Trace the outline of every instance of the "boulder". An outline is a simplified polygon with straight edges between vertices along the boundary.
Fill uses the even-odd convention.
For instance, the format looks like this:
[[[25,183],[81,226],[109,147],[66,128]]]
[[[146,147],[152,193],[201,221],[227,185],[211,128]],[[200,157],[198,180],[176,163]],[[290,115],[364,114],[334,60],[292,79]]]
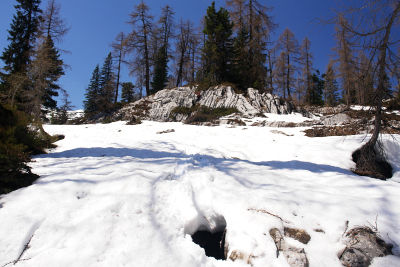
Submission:
[[[346,245],[345,249],[339,254],[339,258],[344,266],[361,267],[365,267],[370,265],[374,257],[381,257],[392,254],[391,250],[393,246],[390,244],[388,244],[382,239],[378,236],[377,232],[368,227],[357,227],[350,230],[346,233],[344,242]]]
[[[286,259],[290,267],[308,267],[309,263],[305,252],[303,248],[300,248],[289,245],[285,240],[282,234],[279,229],[275,228],[274,228],[269,231],[269,232],[276,246],[277,250],[277,258],[281,252],[282,252]]]

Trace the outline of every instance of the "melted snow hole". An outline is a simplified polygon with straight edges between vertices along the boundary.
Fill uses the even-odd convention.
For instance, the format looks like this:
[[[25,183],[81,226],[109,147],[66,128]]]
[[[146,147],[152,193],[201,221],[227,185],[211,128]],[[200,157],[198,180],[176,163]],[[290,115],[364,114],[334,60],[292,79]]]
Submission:
[[[206,256],[214,258],[220,260],[226,260],[225,249],[225,244],[226,222],[224,216],[212,213],[207,215],[200,215],[186,225],[185,229],[185,233],[191,235],[193,242],[203,248],[205,252]]]

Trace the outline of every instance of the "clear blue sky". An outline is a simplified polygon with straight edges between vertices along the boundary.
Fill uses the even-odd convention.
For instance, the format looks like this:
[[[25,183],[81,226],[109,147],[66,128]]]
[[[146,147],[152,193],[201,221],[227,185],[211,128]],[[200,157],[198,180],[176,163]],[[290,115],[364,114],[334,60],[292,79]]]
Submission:
[[[126,22],[133,7],[141,1],[139,0],[57,0],[61,5],[61,12],[71,29],[60,45],[61,48],[70,52],[62,55],[64,62],[70,66],[65,75],[60,82],[62,87],[69,92],[73,104],[77,108],[82,108],[85,90],[87,86],[92,72],[96,64],[102,64],[110,49],[110,45],[118,33],[122,31],[128,33],[131,27]],[[335,44],[334,37],[334,26],[316,22],[316,18],[326,19],[333,16],[332,9],[337,6],[338,0],[260,0],[261,3],[274,8],[272,13],[274,20],[279,26],[273,36],[272,40],[276,40],[283,30],[287,27],[293,31],[299,42],[306,36],[311,40],[312,50],[314,57],[314,67],[324,72]],[[151,14],[158,18],[161,8],[167,4],[174,8],[176,22],[181,18],[192,20],[196,25],[205,14],[207,8],[213,0],[144,0],[150,7]],[[14,11],[15,0],[0,0],[0,52],[8,45],[7,36]],[[122,81],[134,81],[134,78],[127,75],[127,71],[123,72]],[[216,4],[220,6],[224,4],[225,0],[217,0]],[[46,7],[46,0],[42,0],[42,7]]]

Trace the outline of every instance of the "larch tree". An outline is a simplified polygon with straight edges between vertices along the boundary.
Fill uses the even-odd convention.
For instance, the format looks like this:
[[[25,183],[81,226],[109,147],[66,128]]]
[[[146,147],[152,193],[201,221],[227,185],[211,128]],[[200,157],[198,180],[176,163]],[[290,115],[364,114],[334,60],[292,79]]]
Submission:
[[[285,65],[285,74],[286,82],[285,82],[287,97],[291,100],[291,93],[295,85],[295,80],[296,82],[295,75],[296,67],[294,63],[298,59],[299,53],[299,46],[297,41],[294,36],[293,32],[286,28],[279,38],[277,43],[276,48],[282,52],[280,57],[284,56],[284,62],[279,63]],[[284,96],[286,96],[285,94],[284,92]]]
[[[173,35],[174,31],[174,20],[173,16],[175,14],[169,5],[166,5],[162,10],[161,16],[159,22],[160,28],[157,32],[161,35],[156,39],[161,41],[161,46],[156,48],[156,52],[154,56],[154,70],[153,79],[151,83],[152,89],[152,93],[155,93],[165,88],[168,80],[168,70],[170,39]]]
[[[68,33],[69,29],[65,21],[61,16],[61,6],[54,0],[49,0],[46,8],[43,13],[41,17],[40,30],[41,34],[47,37],[51,37],[52,41],[61,42],[63,37]]]
[[[335,50],[338,56],[339,68],[338,69],[342,84],[343,90],[343,97],[345,102],[348,106],[355,102],[355,79],[354,59],[352,49],[352,44],[350,35],[348,29],[348,23],[346,19],[340,14],[337,19],[335,30],[336,30],[336,37],[337,45]]]
[[[129,35],[127,41],[128,46],[127,47],[129,52],[135,52],[135,57],[131,63],[131,72],[137,73],[137,78],[144,80],[144,84],[146,92],[146,95],[150,95],[150,69],[151,67],[150,62],[151,58],[150,51],[150,39],[152,31],[153,25],[153,17],[149,13],[149,8],[143,1],[134,7],[134,11],[130,14],[130,18],[129,22],[132,26],[133,30]],[[140,65],[143,64],[144,70],[143,72]],[[139,75],[143,75],[145,77],[139,77]]]
[[[385,155],[382,144],[380,144],[379,139],[382,127],[383,114],[382,105],[382,101],[388,89],[388,77],[387,73],[391,68],[389,59],[389,55],[393,52],[393,48],[399,44],[399,40],[395,36],[395,32],[399,29],[400,23],[400,1],[396,0],[381,1],[371,0],[366,0],[358,9],[347,12],[343,16],[347,15],[348,19],[340,26],[355,37],[361,39],[362,48],[369,52],[371,62],[374,62],[374,66],[376,81],[376,86],[372,102],[374,109],[374,130],[369,140],[357,150],[353,154],[353,159],[356,163],[355,172],[361,175],[365,175],[381,179],[386,179],[392,177],[392,169],[389,163],[385,159]]]
[[[125,56],[126,52],[126,47],[127,43],[126,42],[125,35],[122,31],[116,36],[115,40],[112,45],[113,51],[113,57],[116,58],[117,62],[116,66],[117,70],[116,79],[115,89],[114,104],[116,104],[118,100],[120,82],[121,68],[121,66],[124,61]]]
[[[276,62],[276,66],[274,69],[274,76],[273,74],[274,79],[274,83],[276,86],[278,91],[281,91],[283,98],[286,98],[286,87],[287,89],[286,82],[287,82],[286,75],[287,68],[286,67],[286,55],[282,50],[277,58]]]
[[[176,48],[177,70],[176,73],[176,85],[177,87],[181,85],[184,78],[184,67],[186,63],[190,61],[190,40],[192,36],[190,32],[194,29],[190,21],[185,21],[181,20],[178,27],[177,39]]]
[[[312,65],[313,56],[310,50],[311,44],[310,40],[306,37],[303,41],[301,46],[300,49],[300,53],[299,62],[301,66],[301,76],[302,84],[304,84],[305,91],[299,92],[298,95],[303,95],[305,92],[305,103],[307,104],[311,104],[313,92],[311,91],[315,88],[313,85],[313,77],[312,73],[313,69],[313,63]],[[299,90],[299,88],[296,89]]]
[[[41,111],[46,114],[48,109],[55,109],[57,106],[57,102],[53,97],[58,97],[60,88],[57,81],[65,74],[64,69],[64,63],[60,55],[60,50],[55,45],[54,41],[61,42],[63,38],[68,31],[69,30],[63,18],[61,18],[60,11],[60,5],[57,4],[55,0],[49,0],[48,4],[41,18],[40,27],[40,35],[39,37],[44,44],[42,53],[46,51],[47,55],[42,55],[42,60],[47,57],[48,63],[51,67],[47,69],[47,73],[42,74],[49,81],[48,85],[44,92],[42,99],[42,104],[46,109]],[[46,64],[42,64],[44,69],[41,71],[45,71]]]

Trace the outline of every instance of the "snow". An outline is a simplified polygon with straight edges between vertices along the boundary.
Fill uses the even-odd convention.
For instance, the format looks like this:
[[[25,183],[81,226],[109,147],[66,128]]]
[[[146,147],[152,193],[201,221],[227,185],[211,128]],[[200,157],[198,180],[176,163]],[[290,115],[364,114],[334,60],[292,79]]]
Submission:
[[[226,225],[229,251],[237,250],[252,256],[252,266],[288,266],[282,253],[277,259],[275,245],[269,234],[270,228],[282,229],[287,226],[304,229],[312,236],[307,246],[289,238],[290,244],[304,248],[311,266],[342,266],[336,255],[343,248],[342,237],[347,220],[350,226],[377,224],[382,239],[400,245],[400,144],[390,136],[383,137],[389,159],[394,166],[394,179],[383,181],[355,175],[348,169],[355,167],[350,155],[365,139],[364,135],[340,137],[311,138],[304,136],[303,128],[278,128],[292,136],[280,135],[277,128],[259,127],[235,127],[221,126],[211,127],[144,121],[142,125],[127,126],[124,122],[84,125],[46,125],[45,130],[52,134],[63,134],[67,137],[57,143],[58,147],[45,155],[37,156],[31,166],[42,177],[33,185],[2,196],[0,200],[0,266],[16,260],[22,254],[18,266],[249,266],[244,261],[216,260],[205,256],[204,250],[192,242],[190,234],[200,229],[217,231]],[[400,248],[395,245],[395,255],[374,260],[372,266],[400,266]],[[299,116],[279,116],[280,121],[300,121]],[[285,222],[276,217],[256,210],[265,210],[282,218]],[[175,129],[172,133],[156,134],[169,129]],[[313,231],[321,228],[325,233]]]

